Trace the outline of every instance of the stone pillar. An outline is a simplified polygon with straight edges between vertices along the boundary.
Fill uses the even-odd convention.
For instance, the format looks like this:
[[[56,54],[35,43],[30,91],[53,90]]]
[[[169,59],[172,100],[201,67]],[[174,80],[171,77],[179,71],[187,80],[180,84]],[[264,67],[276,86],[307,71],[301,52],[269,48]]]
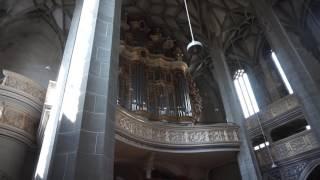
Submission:
[[[265,34],[272,48],[275,52],[292,87],[294,92],[302,103],[302,108],[307,121],[308,121],[319,140],[320,138],[320,75],[319,71],[320,63],[314,58],[310,58],[311,53],[307,53],[301,44],[299,46],[297,39],[290,38],[289,33],[285,30],[270,4],[263,0],[250,0],[253,6],[258,19],[265,28]]]
[[[239,134],[241,143],[240,144],[240,151],[238,155],[238,162],[240,169],[242,179],[249,180],[254,180],[261,179],[261,175],[259,169],[248,134],[247,132],[245,120],[242,111],[235,89],[225,57],[223,50],[218,47],[211,49],[211,57],[213,61],[214,68],[213,70],[213,74],[218,83],[226,115],[227,122],[234,123],[240,126],[240,130]]]
[[[36,172],[34,179],[66,180],[113,179],[114,119],[114,112],[116,103],[117,91],[118,49],[120,45],[120,19],[121,1],[117,0],[77,0],[74,14],[57,82],[56,92],[57,101],[53,104],[49,119],[44,134],[43,143]]]
[[[76,180],[111,180],[113,179],[115,130],[115,108],[117,103],[118,89],[118,73],[119,65],[118,65],[120,42],[120,34],[121,0],[100,0],[98,16],[93,47],[93,51],[91,59],[84,107],[84,111],[81,128],[80,141],[77,157]]]

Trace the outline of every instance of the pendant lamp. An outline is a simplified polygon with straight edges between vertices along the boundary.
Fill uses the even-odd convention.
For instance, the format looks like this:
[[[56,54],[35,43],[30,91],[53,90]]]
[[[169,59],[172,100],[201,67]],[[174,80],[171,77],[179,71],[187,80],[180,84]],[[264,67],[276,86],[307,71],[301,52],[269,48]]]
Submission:
[[[201,49],[203,46],[201,42],[195,40],[194,37],[191,24],[189,13],[187,4],[186,0],[184,0],[185,7],[187,15],[187,17],[189,25],[190,32],[192,40],[187,46],[187,51],[190,52],[190,50],[195,49]]]

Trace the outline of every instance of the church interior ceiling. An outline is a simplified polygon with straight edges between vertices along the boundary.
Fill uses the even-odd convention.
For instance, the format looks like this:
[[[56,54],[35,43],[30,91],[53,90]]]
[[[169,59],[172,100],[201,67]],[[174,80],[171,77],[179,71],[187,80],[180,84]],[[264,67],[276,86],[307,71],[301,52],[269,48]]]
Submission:
[[[75,0],[0,0],[0,33],[6,30],[6,27],[16,22],[23,21],[37,17],[38,17],[45,21],[57,34],[61,43],[61,47],[63,48],[69,29],[73,14],[73,10],[75,5]],[[7,37],[0,37],[1,42],[6,42],[2,39]],[[2,43],[0,46],[4,46]]]
[[[240,67],[253,66],[258,63],[259,54],[265,45],[265,39],[263,29],[264,24],[259,24],[255,16],[248,0],[187,0],[188,3],[195,39],[203,43],[205,48],[202,53],[195,57],[186,52],[186,46],[191,40],[183,0],[122,0],[122,21],[121,26],[126,27],[131,21],[140,21],[145,23],[144,31],[154,35],[155,39],[161,31],[161,48],[156,43],[145,43],[149,50],[156,52],[160,49],[163,55],[175,58],[183,57],[183,60],[189,65],[190,69],[194,70],[192,74],[203,97],[207,103],[208,109],[223,109],[222,104],[217,85],[212,74],[212,60],[209,54],[210,48],[218,46],[224,51],[229,65],[232,72]],[[61,49],[64,46],[70,25],[75,4],[75,0],[23,0],[18,2],[17,0],[0,0],[0,46],[0,50],[10,47],[10,41],[13,37],[5,36],[1,36],[1,34],[9,34],[2,32],[9,30],[6,28],[14,23],[35,17],[39,17],[43,20],[55,31],[59,38],[61,43]],[[298,34],[303,31],[307,21],[306,17],[309,12],[319,8],[319,0],[270,0],[278,14],[281,21],[287,28]],[[319,49],[314,46],[315,42],[304,34],[306,46],[316,55],[319,55]],[[146,42],[143,38],[140,42]]]
[[[208,51],[212,43],[219,43],[228,56],[229,63],[234,66],[235,60],[248,65],[256,63],[258,53],[264,40],[263,33],[256,19],[253,14],[248,0],[203,0],[199,1],[193,0],[188,0],[188,4],[191,18],[192,26],[194,30],[195,38],[203,43]],[[122,16],[135,17],[142,17],[148,23],[160,28],[168,36],[176,40],[179,47],[185,47],[191,39],[189,33],[185,10],[183,0],[122,0],[123,10]],[[29,16],[41,16],[56,32],[60,37],[62,46],[64,44],[68,31],[72,17],[73,9],[75,4],[75,0],[25,0],[21,1],[13,0],[0,0],[0,32],[6,26],[12,22],[20,20]],[[288,28],[297,33],[302,32],[303,27],[305,27],[306,19],[308,13],[319,6],[319,0],[270,0],[279,15],[280,20]],[[202,63],[206,64],[211,62],[206,61],[206,52],[202,57]],[[185,48],[180,49],[188,56]],[[312,48],[312,43],[308,46]],[[312,49],[313,53],[317,50]]]

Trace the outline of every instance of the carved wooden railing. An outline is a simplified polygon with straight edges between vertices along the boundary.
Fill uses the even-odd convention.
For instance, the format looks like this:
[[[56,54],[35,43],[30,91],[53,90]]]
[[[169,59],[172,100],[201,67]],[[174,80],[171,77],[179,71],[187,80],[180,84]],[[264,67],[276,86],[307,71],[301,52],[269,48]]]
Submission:
[[[260,111],[257,115],[258,115],[262,124],[266,122],[274,119],[279,116],[295,109],[299,107],[299,103],[297,97],[294,95],[289,95],[271,104],[265,108]],[[250,129],[259,128],[258,120],[256,115],[254,115],[246,119],[247,124],[247,128]]]
[[[18,140],[31,145],[35,143],[37,129],[41,114],[42,108],[43,103],[45,95],[45,89],[36,83],[29,79],[19,74],[10,71],[4,70],[3,73],[5,77],[1,80],[0,85],[0,135],[9,136],[17,139]]]
[[[226,150],[239,150],[239,127],[233,124],[198,125],[191,126],[173,125],[166,123],[157,123],[148,121],[146,118],[131,113],[120,107],[118,107],[116,111],[116,124],[117,138],[126,141],[135,145],[141,146],[149,148],[166,150],[174,148],[174,150],[204,150],[208,151],[213,150],[213,151]]]
[[[304,131],[284,139],[278,141],[272,144],[271,145],[270,149],[273,157],[275,161],[280,161],[288,159],[304,153],[315,149],[320,148],[320,145],[313,133],[309,130],[305,130],[307,131]],[[266,148],[263,149],[258,151],[256,151],[257,158],[261,166],[266,166],[264,165],[272,164],[271,163],[270,159],[266,150]]]

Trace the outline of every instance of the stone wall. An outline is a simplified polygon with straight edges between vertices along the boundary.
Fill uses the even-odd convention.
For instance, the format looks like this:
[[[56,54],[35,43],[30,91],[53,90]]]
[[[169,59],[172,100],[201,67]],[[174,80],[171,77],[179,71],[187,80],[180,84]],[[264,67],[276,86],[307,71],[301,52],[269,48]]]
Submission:
[[[62,46],[58,36],[54,30],[50,26],[40,15],[30,16],[25,15],[19,20],[13,21],[4,27],[0,27],[0,40],[1,38],[0,47],[0,67],[19,73],[36,81],[44,87],[47,87],[49,80],[55,80],[60,66],[62,50]]]

